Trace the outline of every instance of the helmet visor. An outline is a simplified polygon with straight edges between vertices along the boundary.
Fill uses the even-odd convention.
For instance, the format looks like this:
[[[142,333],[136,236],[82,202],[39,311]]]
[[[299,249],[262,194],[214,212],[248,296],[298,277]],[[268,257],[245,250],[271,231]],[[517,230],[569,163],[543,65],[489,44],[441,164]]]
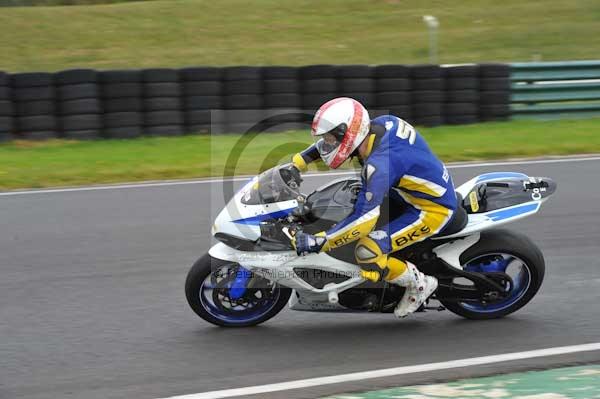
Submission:
[[[330,131],[320,135],[314,137],[316,147],[322,159],[329,165],[336,154],[338,149],[342,142],[347,129],[347,124],[341,124]]]

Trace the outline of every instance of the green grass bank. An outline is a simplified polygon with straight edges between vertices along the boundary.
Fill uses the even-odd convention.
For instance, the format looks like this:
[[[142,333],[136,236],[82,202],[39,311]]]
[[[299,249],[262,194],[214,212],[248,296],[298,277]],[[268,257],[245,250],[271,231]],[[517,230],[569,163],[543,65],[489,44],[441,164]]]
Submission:
[[[158,0],[111,4],[40,7],[5,7],[0,14],[0,45],[3,49],[0,69],[10,71],[49,71],[78,67],[90,67],[99,69],[159,67],[194,65],[299,65],[325,63],[346,64],[422,63],[428,61],[428,35],[421,16],[431,14],[440,19],[439,63],[456,63],[490,61],[530,61],[534,57],[546,60],[596,59],[600,51],[598,23],[600,19],[600,2],[593,0],[530,0],[481,1],[458,0],[450,3],[438,0],[411,1],[383,0],[258,0],[249,2],[245,0]]]

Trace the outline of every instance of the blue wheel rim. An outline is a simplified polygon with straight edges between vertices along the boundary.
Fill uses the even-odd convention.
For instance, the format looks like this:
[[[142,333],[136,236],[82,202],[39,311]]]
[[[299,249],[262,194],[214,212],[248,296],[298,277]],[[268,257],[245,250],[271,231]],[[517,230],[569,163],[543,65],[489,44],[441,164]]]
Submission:
[[[464,266],[465,271],[478,272],[503,272],[509,274],[513,280],[513,284],[507,292],[507,296],[501,300],[486,304],[467,302],[461,302],[460,305],[467,310],[479,313],[492,313],[504,310],[510,307],[519,301],[525,295],[529,288],[531,283],[531,271],[527,263],[515,256],[508,254],[486,254],[470,261]],[[494,261],[489,262],[490,258],[495,258]]]
[[[227,264],[212,272],[203,281],[199,291],[199,296],[200,302],[203,307],[209,314],[218,319],[229,324],[242,324],[256,321],[272,310],[278,301],[280,296],[280,289],[276,284],[264,279],[260,279],[261,290],[250,290],[246,296],[251,300],[242,300],[240,304],[233,304],[228,301],[227,294],[227,289],[218,286],[221,278],[226,278],[231,274],[233,270],[237,271],[240,267],[236,264]],[[262,299],[259,295],[264,295],[267,291],[271,291],[271,295]],[[252,295],[256,296],[253,303]]]

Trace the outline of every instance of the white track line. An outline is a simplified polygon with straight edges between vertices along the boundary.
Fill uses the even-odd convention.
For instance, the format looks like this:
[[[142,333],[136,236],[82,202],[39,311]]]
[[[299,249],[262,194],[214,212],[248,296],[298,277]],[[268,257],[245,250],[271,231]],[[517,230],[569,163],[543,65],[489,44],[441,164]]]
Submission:
[[[226,181],[234,182],[248,180],[252,176],[239,176],[241,177],[192,180],[138,183],[100,186],[91,186],[67,188],[31,190],[0,192],[0,197],[5,196],[29,195],[38,194],[59,193],[108,190],[141,188],[205,184],[222,183]],[[581,162],[590,161],[600,161],[600,156],[575,158],[570,157],[534,160],[506,161],[475,163],[463,163],[447,164],[449,169],[455,169],[472,168],[492,166],[520,165]],[[309,178],[318,177],[356,175],[356,171],[314,173],[302,175]]]
[[[209,399],[228,398],[246,395],[251,395],[290,390],[371,379],[442,370],[519,360],[600,350],[600,343],[589,343],[591,344],[557,347],[537,350],[471,358],[450,361],[392,368],[315,378],[291,381],[279,383],[224,390],[170,397],[164,399]]]

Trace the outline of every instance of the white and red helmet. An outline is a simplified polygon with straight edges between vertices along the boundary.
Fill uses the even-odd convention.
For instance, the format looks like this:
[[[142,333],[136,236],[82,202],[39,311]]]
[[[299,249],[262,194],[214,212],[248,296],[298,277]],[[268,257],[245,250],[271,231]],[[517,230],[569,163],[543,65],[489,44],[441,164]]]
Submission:
[[[315,115],[312,124],[311,133],[314,139],[320,155],[323,160],[329,167],[334,169],[340,166],[360,145],[367,136],[370,129],[370,119],[367,110],[357,101],[351,98],[343,97],[339,97],[331,100],[321,106]]]

